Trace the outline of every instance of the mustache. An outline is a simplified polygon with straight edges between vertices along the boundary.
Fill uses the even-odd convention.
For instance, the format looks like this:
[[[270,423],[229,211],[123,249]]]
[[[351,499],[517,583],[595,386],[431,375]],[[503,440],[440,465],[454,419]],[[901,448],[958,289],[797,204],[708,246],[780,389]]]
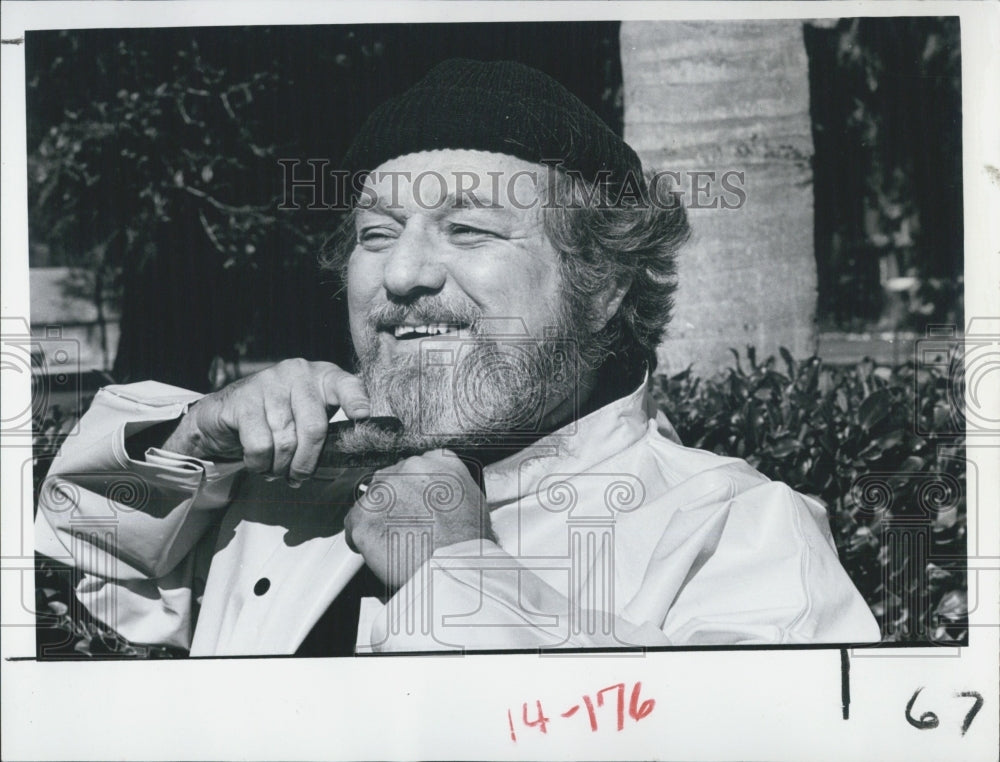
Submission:
[[[388,302],[372,309],[367,316],[367,323],[376,330],[385,330],[404,323],[417,324],[428,324],[439,323],[472,326],[482,317],[482,310],[469,302],[453,302],[437,296],[429,296],[407,303]]]

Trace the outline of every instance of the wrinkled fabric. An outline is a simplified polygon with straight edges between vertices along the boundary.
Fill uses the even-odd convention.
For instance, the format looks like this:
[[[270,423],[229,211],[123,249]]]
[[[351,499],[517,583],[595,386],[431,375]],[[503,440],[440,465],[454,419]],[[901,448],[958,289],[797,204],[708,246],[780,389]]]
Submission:
[[[682,446],[642,387],[484,470],[485,493],[497,541],[467,541],[439,549],[384,605],[375,598],[362,601],[358,641],[359,652],[471,649],[599,648],[633,646],[855,643],[878,641],[876,620],[839,562],[823,505],[761,475],[743,461]],[[35,545],[40,552],[75,564],[85,574],[75,593],[86,608],[131,641],[188,647],[192,655],[292,654],[363,562],[344,542],[342,518],[353,503],[358,471],[322,473],[296,490],[249,473],[238,464],[218,464],[153,448],[139,461],[127,456],[125,439],[151,425],[179,418],[200,395],[153,382],[103,388],[54,463],[40,493]]]

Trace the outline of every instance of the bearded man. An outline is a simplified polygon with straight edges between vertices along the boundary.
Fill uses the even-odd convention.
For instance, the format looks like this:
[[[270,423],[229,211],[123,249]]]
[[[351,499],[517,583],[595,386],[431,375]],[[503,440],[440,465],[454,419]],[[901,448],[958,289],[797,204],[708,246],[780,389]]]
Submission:
[[[689,232],[681,207],[646,184],[638,156],[579,100],[544,74],[511,62],[449,61],[371,115],[344,162],[357,180],[351,211],[322,263],[344,279],[358,376],[328,362],[288,360],[206,396],[151,382],[104,388],[53,465],[40,496],[38,550],[56,558],[70,556],[84,575],[75,593],[88,610],[132,642],[174,645],[193,654],[348,654],[361,651],[868,642],[880,637],[873,617],[839,562],[822,505],[760,475],[742,461],[683,447],[646,392],[675,290],[675,253]],[[325,445],[331,427],[342,431],[335,445]]]

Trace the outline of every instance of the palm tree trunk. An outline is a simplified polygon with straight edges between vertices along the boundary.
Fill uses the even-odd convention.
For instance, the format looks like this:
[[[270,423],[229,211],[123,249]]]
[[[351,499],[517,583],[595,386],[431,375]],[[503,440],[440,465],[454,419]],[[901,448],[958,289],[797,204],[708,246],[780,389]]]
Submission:
[[[728,22],[623,22],[621,29],[626,139],[639,153],[647,170],[679,171],[694,237],[679,257],[680,284],[669,335],[659,352],[659,370],[672,374],[692,364],[702,374],[731,364],[730,346],[742,351],[751,343],[763,358],[785,345],[798,357],[815,353],[816,270],[813,252],[812,146],[807,62],[801,21],[758,21]],[[742,171],[745,202],[721,186],[722,175]],[[740,184],[739,175],[729,174],[729,185]],[[693,193],[694,182],[709,192]],[[715,172],[695,178],[692,171]]]

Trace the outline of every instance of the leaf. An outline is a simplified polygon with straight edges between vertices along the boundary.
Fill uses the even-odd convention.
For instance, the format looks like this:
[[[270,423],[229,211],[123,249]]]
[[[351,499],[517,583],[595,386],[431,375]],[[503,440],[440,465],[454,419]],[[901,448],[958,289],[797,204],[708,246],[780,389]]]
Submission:
[[[776,442],[774,446],[770,449],[769,454],[776,458],[783,458],[799,450],[801,446],[797,440],[791,436],[786,436]]]
[[[735,359],[736,371],[741,375],[743,375],[743,371],[740,363],[740,359],[738,351],[734,348],[730,346],[729,350],[733,355]]]
[[[842,389],[838,389],[836,393],[836,402],[837,406],[843,413],[847,413],[850,409],[849,401],[847,395]]]
[[[877,442],[873,442],[859,453],[859,457],[860,457],[868,461],[874,461],[879,459],[883,455],[883,451]]]
[[[805,376],[805,387],[804,391],[808,394],[812,394],[816,392],[820,365],[821,365],[817,358],[811,358],[808,366],[808,370]]]
[[[765,378],[773,387],[779,391],[788,386],[790,382],[790,379],[782,374],[770,369],[766,373]]]
[[[783,346],[779,347],[779,352],[787,367],[789,376],[794,378],[796,373],[796,364],[791,354],[787,348]]]
[[[960,619],[966,616],[968,612],[966,594],[961,591],[951,591],[944,595],[935,610],[935,614],[944,618],[952,621]]]
[[[828,459],[824,458],[819,458],[814,461],[812,472],[809,477],[815,488],[822,489],[826,488],[833,476],[833,470],[832,465]]]
[[[905,437],[905,430],[897,429],[878,438],[875,443],[884,450],[889,450],[901,444]]]
[[[863,400],[858,410],[858,421],[860,426],[867,431],[889,414],[891,410],[891,394],[887,389],[882,389],[871,394]]]
[[[911,455],[904,460],[897,469],[899,472],[908,473],[919,472],[923,470],[926,462],[923,458]]]

